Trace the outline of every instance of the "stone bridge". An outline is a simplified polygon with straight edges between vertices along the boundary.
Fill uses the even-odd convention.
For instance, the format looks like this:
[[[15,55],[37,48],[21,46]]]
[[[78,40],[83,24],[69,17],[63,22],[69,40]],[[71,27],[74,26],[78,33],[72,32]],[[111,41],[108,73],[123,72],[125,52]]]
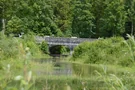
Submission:
[[[63,45],[69,47],[69,48],[71,52],[71,54],[74,48],[75,47],[81,43],[87,41],[91,42],[92,41],[96,40],[97,39],[87,38],[79,38],[73,37],[69,38],[61,37],[41,37],[37,36],[36,38],[36,42],[39,43],[43,43],[41,42],[46,41],[49,46],[49,47],[57,45]]]

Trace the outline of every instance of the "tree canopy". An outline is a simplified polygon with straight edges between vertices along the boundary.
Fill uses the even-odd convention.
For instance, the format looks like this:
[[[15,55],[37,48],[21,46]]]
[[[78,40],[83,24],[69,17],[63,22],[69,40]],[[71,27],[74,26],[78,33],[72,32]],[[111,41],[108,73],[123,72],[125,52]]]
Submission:
[[[84,38],[88,38],[93,37],[91,38],[106,37],[119,36],[123,36],[128,33],[129,34],[134,34],[135,30],[134,28],[135,26],[134,22],[135,20],[135,0],[1,0],[0,3],[0,31],[4,31],[4,33],[8,35],[11,34],[19,34],[23,32],[24,33],[33,32],[38,35],[62,36],[66,37],[75,36]]]

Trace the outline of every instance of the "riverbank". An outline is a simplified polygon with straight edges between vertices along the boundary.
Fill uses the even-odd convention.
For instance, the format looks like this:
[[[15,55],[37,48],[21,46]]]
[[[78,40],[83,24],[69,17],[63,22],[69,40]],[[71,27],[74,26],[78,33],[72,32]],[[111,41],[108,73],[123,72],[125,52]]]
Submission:
[[[55,75],[53,74],[49,74],[49,75],[45,73],[39,74],[41,75],[36,75],[36,84],[37,82],[39,83],[35,85],[39,85],[39,87],[46,87],[46,84],[48,85],[47,87],[49,87],[53,90],[53,85],[55,88],[55,90],[68,90],[63,88],[65,88],[67,84],[70,86],[71,90],[80,90],[85,87],[87,87],[88,90],[90,89],[95,90],[102,90],[100,89],[107,90],[114,90],[113,87],[114,87],[119,90],[122,88],[131,88],[135,87],[131,85],[133,84],[135,79],[134,77],[135,73],[134,74],[133,66],[132,68],[119,66],[114,65],[110,65],[92,64],[84,64],[80,63],[72,62],[68,62],[68,64],[70,63],[72,68],[72,74],[68,75],[69,74],[63,74],[65,75],[58,73],[60,74]],[[47,67],[46,63],[41,63],[37,66],[40,66],[40,70],[41,68],[44,72],[43,66],[44,68],[46,67],[47,69]],[[54,64],[51,65],[51,70],[49,70],[50,73],[52,69],[56,69],[54,68],[52,68]],[[85,82],[86,85],[84,86],[81,84]],[[64,69],[63,65],[61,68],[60,66],[59,69],[60,71],[60,68]],[[46,82],[47,80],[47,84]],[[125,89],[121,89],[123,90]],[[63,61],[62,62],[63,64]],[[67,64],[67,61],[66,62]],[[35,65],[34,66],[35,68]],[[37,67],[36,68],[37,70]],[[120,86],[117,86],[118,85]]]
[[[58,73],[60,74],[55,74],[49,73],[57,68],[55,67],[56,62],[52,63],[48,62],[38,63],[34,61],[31,61],[31,62],[28,69],[27,67],[27,76],[26,80],[23,75],[24,65],[22,69],[15,69],[18,71],[11,70],[9,74],[6,70],[4,73],[6,75],[2,77],[7,79],[4,79],[7,83],[5,88],[3,89],[8,90],[15,88],[17,90],[22,87],[26,87],[29,88],[24,90],[48,90],[46,89],[55,90],[84,90],[84,88],[87,90],[114,90],[114,88],[117,90],[126,90],[122,88],[126,88],[130,90],[133,90],[134,86],[134,82],[135,78],[134,76],[135,74],[133,68],[110,65],[89,64],[85,64],[73,62],[64,62],[64,61],[58,63],[60,64],[64,64],[64,65],[59,65],[58,64],[57,69],[62,70],[66,69],[67,70],[64,66],[66,63],[71,64],[72,70],[72,74],[68,75],[69,74]],[[31,79],[29,80],[29,71],[32,71]],[[41,74],[34,72],[38,70],[43,72]],[[15,80],[16,76],[17,78],[18,76],[22,76],[22,78]],[[13,68],[14,64],[10,67]],[[28,80],[30,81],[28,83],[27,79]]]

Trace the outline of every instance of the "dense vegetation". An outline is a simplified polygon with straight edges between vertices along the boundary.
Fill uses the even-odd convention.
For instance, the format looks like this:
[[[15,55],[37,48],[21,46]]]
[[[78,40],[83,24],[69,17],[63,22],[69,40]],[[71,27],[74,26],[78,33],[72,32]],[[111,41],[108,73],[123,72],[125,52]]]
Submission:
[[[15,34],[33,32],[39,35],[61,36],[68,36],[87,37],[95,37],[93,38],[102,37],[121,36],[125,36],[127,32],[128,34],[134,33],[135,9],[135,0],[82,0],[50,0],[42,0],[38,1],[34,0],[26,0],[28,1],[22,0],[1,0],[0,3],[0,30],[2,30],[8,35],[12,33]]]
[[[20,58],[20,59],[25,57],[25,54],[27,54],[27,49],[28,49],[30,53],[29,52],[30,56],[34,57],[41,56],[41,51],[39,47],[35,42],[33,35],[32,35],[29,33],[28,35],[24,35],[22,38],[18,38],[11,36],[8,37],[4,35],[1,33],[0,34],[0,43],[1,41],[0,46],[0,60],[6,60],[11,58],[12,59],[16,59]]]
[[[133,90],[135,82],[134,74],[135,62],[135,41],[134,36],[135,29],[134,31],[135,23],[134,25],[135,17],[135,0],[0,0],[0,90],[65,90],[90,90],[88,89],[97,90]],[[71,68],[72,66],[72,75],[67,75],[70,70],[66,71],[66,75],[56,76],[58,75],[50,75],[55,68],[57,71],[64,70],[65,67],[59,64],[61,61],[54,63],[50,61],[40,61],[40,60],[36,62],[35,58],[39,58],[48,57],[49,51],[58,54],[66,54],[70,51],[67,47],[63,46],[54,46],[50,49],[45,41],[40,44],[37,44],[34,39],[35,35],[48,36],[69,37],[74,36],[84,38],[100,38],[93,42],[85,42],[77,46],[74,50],[73,56],[69,57],[72,62],[69,64],[65,64]],[[129,40],[124,40],[123,36],[125,37],[127,33],[132,35],[128,35]],[[50,62],[48,63],[40,63],[42,62]]]
[[[135,41],[134,43],[134,38],[132,37],[127,41],[126,42],[123,38],[119,37],[111,37],[113,38],[104,39],[100,39],[96,41],[92,42],[85,42],[76,47],[74,51],[72,60],[81,62],[85,63],[96,64],[110,64],[126,66],[133,65],[134,63],[134,47],[135,47],[134,45]]]

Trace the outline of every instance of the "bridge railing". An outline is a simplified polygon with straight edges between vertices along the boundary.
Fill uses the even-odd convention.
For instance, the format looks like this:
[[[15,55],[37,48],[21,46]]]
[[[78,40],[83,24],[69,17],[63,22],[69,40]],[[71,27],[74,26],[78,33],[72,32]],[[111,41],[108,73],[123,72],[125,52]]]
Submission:
[[[93,41],[97,39],[83,38],[70,38],[56,37],[42,37],[36,36],[36,39],[37,43],[41,43],[41,42],[45,41],[51,44],[52,43],[53,44],[54,43],[59,44],[57,43],[61,44],[59,43],[63,44],[61,43],[72,44],[78,44],[85,41]]]
[[[92,39],[82,38],[67,38],[55,37],[56,38],[52,37],[45,37],[45,41],[50,42],[61,42],[65,43],[63,42],[68,43],[80,43],[86,41],[92,41],[96,39]]]

